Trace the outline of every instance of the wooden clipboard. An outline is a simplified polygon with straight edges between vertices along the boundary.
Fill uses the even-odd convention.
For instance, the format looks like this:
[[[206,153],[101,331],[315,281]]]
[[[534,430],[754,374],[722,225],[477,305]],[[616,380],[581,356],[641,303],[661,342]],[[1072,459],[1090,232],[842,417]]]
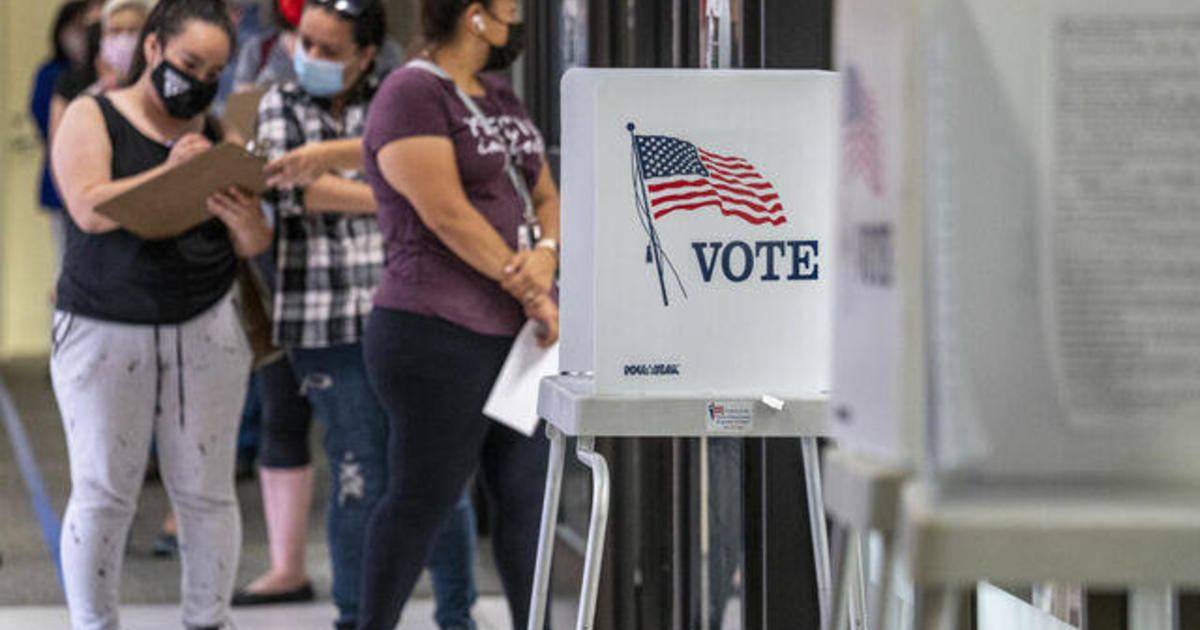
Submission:
[[[235,144],[223,142],[185,163],[98,206],[97,212],[118,222],[125,229],[146,240],[162,240],[177,236],[213,218],[206,205],[207,198],[215,192],[238,188],[252,194],[260,194],[268,189],[263,172],[266,160]]]
[[[250,90],[232,95],[226,102],[222,121],[226,126],[235,130],[247,140],[254,138],[256,133],[259,106],[262,99],[268,90],[264,88],[255,88]]]

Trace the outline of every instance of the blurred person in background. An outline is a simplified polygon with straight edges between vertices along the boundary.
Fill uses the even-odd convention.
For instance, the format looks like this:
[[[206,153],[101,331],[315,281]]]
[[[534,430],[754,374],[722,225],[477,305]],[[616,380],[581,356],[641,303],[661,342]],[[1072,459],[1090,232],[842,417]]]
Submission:
[[[49,150],[50,144],[51,103],[55,86],[60,76],[83,67],[90,62],[88,55],[89,51],[88,20],[93,4],[81,0],[64,4],[56,17],[51,35],[52,57],[41,66],[36,73],[29,106],[29,111],[37,126],[41,140],[46,148],[39,188],[39,204],[49,213],[56,252],[56,261],[61,262],[64,242],[63,205],[50,172]]]
[[[229,4],[230,18],[236,26],[239,46],[233,55],[234,62],[230,64],[222,74],[217,98],[213,110],[219,114],[223,112],[225,103],[231,95],[235,93],[236,81],[237,62],[246,46],[258,39],[263,33],[271,30],[271,26],[263,14],[262,0],[228,0]]]
[[[327,533],[333,572],[333,598],[338,610],[337,628],[355,628],[359,620],[361,571],[373,552],[364,545],[366,525],[389,479],[387,455],[388,424],[386,416],[368,382],[361,341],[385,257],[372,191],[362,180],[361,137],[370,104],[383,77],[375,59],[385,39],[386,16],[380,0],[308,0],[300,18],[292,61],[295,80],[272,86],[260,103],[257,137],[274,161],[268,168],[272,190],[263,196],[269,213],[276,221],[277,265],[274,332],[276,344],[287,350],[297,380],[323,424],[323,444],[331,475]],[[416,560],[431,569],[437,603],[436,620],[441,629],[473,629],[470,610],[475,598],[473,571],[473,520],[470,505],[460,488],[455,510],[442,514],[438,548]],[[302,473],[308,466],[308,417],[267,417],[262,474],[264,478]],[[338,155],[309,182],[292,179],[288,164],[320,159]],[[290,587],[269,574],[239,593],[239,597]]]
[[[247,42],[238,60],[235,78],[235,91],[242,92],[297,80],[293,59],[297,40],[296,32],[306,0],[276,0],[274,14],[275,29]],[[377,71],[384,76],[403,62],[404,54],[402,48],[389,38],[384,43],[377,54],[375,60]]]
[[[234,92],[244,92],[259,87],[266,87],[295,79],[292,63],[292,54],[295,48],[296,36],[295,30],[299,23],[305,0],[274,0],[271,6],[271,19],[263,32],[245,42],[240,51],[234,71]]]
[[[100,47],[96,66],[97,72],[97,81],[85,91],[90,94],[100,94],[116,88],[126,82],[135,56],[140,34],[152,4],[151,0],[106,0],[102,10]]]
[[[236,39],[223,0],[161,0],[147,19],[126,87],[72,102],[55,136],[51,161],[71,218],[52,334],[52,377],[67,443],[72,489],[63,521],[61,549],[63,583],[73,630],[118,630],[119,589],[124,548],[142,484],[151,438],[157,439],[165,485],[180,522],[182,562],[182,617],[187,630],[221,630],[230,627],[229,607],[241,546],[241,525],[233,479],[237,425],[252,355],[233,297],[237,260],[264,252],[272,236],[257,200],[234,189],[208,196],[210,220],[176,237],[151,242],[142,240],[96,210],[99,205],[205,152],[216,142],[242,140],[225,134],[207,112],[217,92],[217,78],[230,61]]]

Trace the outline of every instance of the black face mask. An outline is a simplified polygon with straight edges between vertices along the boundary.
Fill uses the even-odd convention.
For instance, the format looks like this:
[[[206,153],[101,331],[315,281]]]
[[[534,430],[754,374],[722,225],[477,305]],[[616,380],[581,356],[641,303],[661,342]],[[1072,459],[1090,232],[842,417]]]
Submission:
[[[483,71],[496,71],[508,69],[524,51],[526,47],[526,32],[524,23],[508,24],[508,39],[504,46],[489,45],[489,57]]]
[[[175,66],[165,59],[159,65],[153,72],[151,78],[157,93],[169,115],[178,119],[190,119],[205,112],[216,98],[219,88],[219,81],[206,82],[195,79]]]

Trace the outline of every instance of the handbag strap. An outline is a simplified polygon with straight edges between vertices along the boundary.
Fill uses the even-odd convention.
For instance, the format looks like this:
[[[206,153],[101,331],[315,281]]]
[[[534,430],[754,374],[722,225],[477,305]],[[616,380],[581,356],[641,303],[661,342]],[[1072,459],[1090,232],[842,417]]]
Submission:
[[[458,86],[444,69],[427,59],[415,59],[406,65],[423,70],[452,83],[460,100],[487,135],[499,141],[504,150],[506,172],[514,188],[524,203],[524,223],[537,231],[538,222],[530,190],[523,176],[519,173],[514,157],[509,150],[509,144],[480,108],[478,104]]]

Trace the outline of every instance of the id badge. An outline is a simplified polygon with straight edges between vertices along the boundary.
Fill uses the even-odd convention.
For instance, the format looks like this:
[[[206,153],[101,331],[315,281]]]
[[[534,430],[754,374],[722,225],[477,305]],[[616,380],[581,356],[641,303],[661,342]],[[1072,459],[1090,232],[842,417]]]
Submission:
[[[537,232],[540,232],[539,226],[535,224],[523,223],[518,229],[518,247],[519,251],[531,251],[541,236]]]

